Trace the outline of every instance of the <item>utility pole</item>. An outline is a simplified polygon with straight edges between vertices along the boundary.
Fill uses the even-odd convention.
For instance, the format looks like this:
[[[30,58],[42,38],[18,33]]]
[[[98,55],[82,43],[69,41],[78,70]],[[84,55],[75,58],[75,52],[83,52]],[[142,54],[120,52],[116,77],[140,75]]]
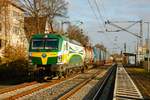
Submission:
[[[138,51],[139,46],[139,42],[137,38],[137,47],[136,51],[137,49],[136,53],[137,61],[136,66],[139,64],[138,59],[139,52]]]
[[[113,50],[114,48],[114,53],[117,53],[117,43],[118,37],[116,36],[115,35],[114,44],[113,43],[114,47]]]
[[[142,26],[143,22],[141,19],[140,24],[140,37],[141,35],[140,42],[140,46],[143,47],[143,27],[142,29],[143,25]]]
[[[149,35],[149,25],[150,23],[148,23],[148,34],[147,32],[148,44],[147,43],[148,47],[148,73],[150,70],[149,66],[150,68],[149,62],[150,57],[149,59],[150,56],[150,45],[149,41],[150,42],[149,38],[150,40]]]
[[[145,22],[143,23],[147,23],[147,52],[146,50],[147,56],[147,62],[148,60],[147,65],[148,65],[147,68],[148,72],[150,72],[150,61],[149,63],[150,57],[150,42],[149,44],[150,40],[150,39],[149,35],[150,37],[149,33],[150,34],[149,30],[150,22]]]
[[[147,35],[148,41],[148,72],[150,72],[150,66],[149,62],[150,58],[149,59],[150,55],[150,45],[149,41],[150,43],[149,31],[149,25],[150,23],[148,23],[148,31]]]
[[[124,53],[126,53],[126,43],[124,43]]]
[[[137,56],[140,62],[142,58],[143,59],[144,59],[143,50],[143,21],[141,20],[139,21],[140,25],[140,31],[139,36],[141,37],[139,41],[139,46],[137,54]],[[138,42],[138,39],[137,40]]]
[[[61,34],[64,34],[64,24],[68,24],[70,27],[71,22],[69,21],[61,21],[61,28],[60,32],[61,30]]]

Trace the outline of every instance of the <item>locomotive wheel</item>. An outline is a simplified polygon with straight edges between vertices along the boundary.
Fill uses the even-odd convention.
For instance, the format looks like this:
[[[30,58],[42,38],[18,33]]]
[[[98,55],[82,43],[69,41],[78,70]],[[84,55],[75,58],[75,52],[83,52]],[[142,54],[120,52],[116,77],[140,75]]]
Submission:
[[[40,69],[36,71],[35,70],[34,79],[37,81],[41,81],[39,82],[43,81],[44,75],[44,70]]]
[[[84,68],[81,68],[81,73],[84,73]]]
[[[86,69],[86,67],[84,66],[82,67],[81,68],[81,72],[84,73]]]
[[[39,80],[39,70],[36,70],[34,73],[34,80]]]
[[[64,78],[68,78],[67,77],[69,73],[69,69],[66,69],[64,72],[64,76],[63,74]]]
[[[88,66],[87,65],[83,66],[86,68],[84,69],[88,69]]]
[[[49,76],[45,76],[44,78],[44,82],[45,80],[46,82],[51,80],[53,78]]]
[[[59,79],[61,79],[63,75],[63,73],[61,72],[57,72],[57,75]]]

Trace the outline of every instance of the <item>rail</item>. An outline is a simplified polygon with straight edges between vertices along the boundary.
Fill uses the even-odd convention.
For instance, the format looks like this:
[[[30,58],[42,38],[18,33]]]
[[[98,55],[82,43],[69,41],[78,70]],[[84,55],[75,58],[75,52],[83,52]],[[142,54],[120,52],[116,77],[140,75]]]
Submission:
[[[104,100],[108,100],[109,98],[109,100],[113,99],[113,94],[115,82],[115,79],[117,66],[115,63],[113,66],[112,64],[111,70],[110,68],[108,72],[107,72],[105,77],[100,85],[100,87],[93,98],[93,100],[99,100],[103,99]]]
[[[69,98],[70,96],[74,94],[80,89],[93,79],[99,74],[100,74],[99,70],[98,72],[94,74],[89,78],[85,81],[81,82],[80,84],[70,91],[58,99],[61,100],[65,100]]]

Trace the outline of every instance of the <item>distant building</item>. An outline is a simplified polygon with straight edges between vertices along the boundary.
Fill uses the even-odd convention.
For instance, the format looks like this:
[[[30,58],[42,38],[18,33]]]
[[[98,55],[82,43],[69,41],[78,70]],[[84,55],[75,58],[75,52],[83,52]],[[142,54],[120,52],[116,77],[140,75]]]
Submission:
[[[2,53],[4,49],[9,43],[11,46],[22,45],[26,47],[28,46],[28,44],[24,30],[24,10],[16,4],[11,2],[11,1],[6,5],[8,6],[3,7],[3,9],[4,10],[0,11],[0,58],[4,57]]]

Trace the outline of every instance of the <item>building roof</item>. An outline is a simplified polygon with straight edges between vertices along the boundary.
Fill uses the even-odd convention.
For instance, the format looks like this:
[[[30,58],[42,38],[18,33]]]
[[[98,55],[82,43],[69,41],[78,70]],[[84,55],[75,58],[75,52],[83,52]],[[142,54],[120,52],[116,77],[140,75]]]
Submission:
[[[24,12],[25,12],[25,8],[24,10],[19,3],[12,1],[10,1],[11,5],[12,5],[21,10]]]
[[[134,53],[122,53],[126,56],[136,56],[136,54]]]
[[[2,5],[6,4],[6,6],[11,5],[19,9],[24,12],[25,12],[25,8],[24,10],[22,6],[21,8],[21,4],[16,0],[4,0],[2,1],[0,0],[0,2]]]

